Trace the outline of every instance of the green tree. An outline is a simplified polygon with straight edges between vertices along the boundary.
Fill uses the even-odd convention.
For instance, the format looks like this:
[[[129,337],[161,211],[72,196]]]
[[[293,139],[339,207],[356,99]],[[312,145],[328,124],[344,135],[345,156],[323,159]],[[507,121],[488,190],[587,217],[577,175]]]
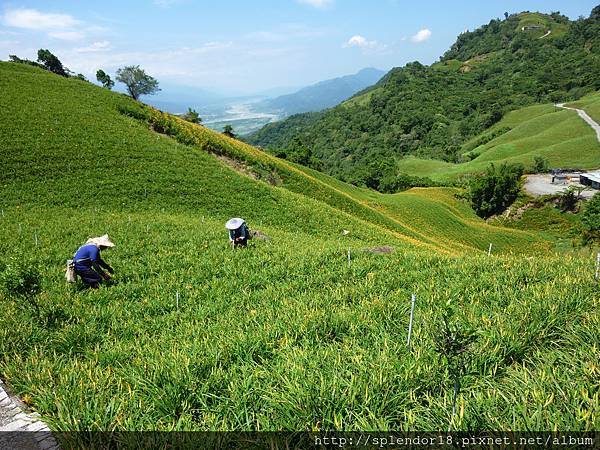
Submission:
[[[105,73],[102,69],[99,69],[96,73],[96,77],[97,81],[101,83],[104,87],[110,90],[111,90],[114,85],[114,81],[111,79],[109,75]]]
[[[314,155],[311,149],[304,144],[300,138],[296,136],[292,140],[286,151],[287,159],[302,165],[313,168],[317,170],[321,169],[322,165],[321,161]]]
[[[596,193],[591,199],[587,201],[581,220],[584,228],[584,235],[583,237],[585,242],[600,240],[600,193]]]
[[[37,54],[38,56],[37,61],[43,64],[46,69],[61,76],[68,77],[68,70],[64,68],[60,60],[47,49],[39,49]]]
[[[126,85],[128,92],[133,99],[137,100],[142,95],[150,95],[154,94],[160,90],[158,86],[158,81],[151,76],[145,73],[145,71],[139,67],[139,64],[134,66],[126,66],[117,70],[116,75],[116,80]]]
[[[185,120],[196,124],[200,124],[202,122],[202,118],[198,115],[200,114],[194,110],[190,108],[189,107],[187,112],[181,115],[181,118]]]
[[[539,156],[539,155],[534,157],[534,161],[533,170],[534,173],[547,173],[549,170],[549,164],[547,159],[542,156]]]
[[[475,211],[480,217],[487,218],[495,214],[500,213],[515,201],[520,189],[520,180],[524,170],[522,165],[508,165],[505,163],[498,167],[493,164],[490,165],[482,176],[474,177],[470,180],[468,197],[470,198],[471,205]]]
[[[230,125],[228,124],[224,126],[223,133],[225,135],[232,138],[236,138],[233,127]]]

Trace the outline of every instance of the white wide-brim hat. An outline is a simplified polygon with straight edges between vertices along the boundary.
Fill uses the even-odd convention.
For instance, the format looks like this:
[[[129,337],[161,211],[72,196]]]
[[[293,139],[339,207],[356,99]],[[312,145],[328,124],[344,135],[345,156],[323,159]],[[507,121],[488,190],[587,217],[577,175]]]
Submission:
[[[240,218],[232,218],[226,222],[225,227],[229,230],[235,230],[241,227],[244,223],[244,219]]]
[[[90,243],[97,245],[95,246],[102,246],[111,248],[115,246],[116,245],[112,242],[107,234],[104,235],[99,237],[98,237],[87,239],[89,240],[85,243],[87,244],[91,244]]]

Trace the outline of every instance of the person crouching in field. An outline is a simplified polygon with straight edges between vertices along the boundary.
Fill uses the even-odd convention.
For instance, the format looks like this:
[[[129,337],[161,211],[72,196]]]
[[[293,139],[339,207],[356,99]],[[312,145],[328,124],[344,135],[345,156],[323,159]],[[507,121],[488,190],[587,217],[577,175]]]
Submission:
[[[250,236],[249,230],[244,220],[240,218],[232,218],[224,225],[229,231],[229,237],[230,243],[233,248],[240,246],[245,247]]]
[[[97,289],[102,280],[109,281],[111,277],[103,271],[104,267],[111,275],[114,271],[107,263],[103,261],[100,255],[101,251],[105,249],[114,247],[114,244],[107,235],[90,239],[76,251],[73,261],[75,268],[75,273],[80,276],[85,286],[89,288]]]

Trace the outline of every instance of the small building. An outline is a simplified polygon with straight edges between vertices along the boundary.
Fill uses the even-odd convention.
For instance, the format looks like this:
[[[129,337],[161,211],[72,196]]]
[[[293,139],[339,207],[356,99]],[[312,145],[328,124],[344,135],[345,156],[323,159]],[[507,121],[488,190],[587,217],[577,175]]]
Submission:
[[[580,175],[580,184],[591,187],[593,189],[599,190],[600,188],[600,172],[591,172],[589,173],[584,173]]]

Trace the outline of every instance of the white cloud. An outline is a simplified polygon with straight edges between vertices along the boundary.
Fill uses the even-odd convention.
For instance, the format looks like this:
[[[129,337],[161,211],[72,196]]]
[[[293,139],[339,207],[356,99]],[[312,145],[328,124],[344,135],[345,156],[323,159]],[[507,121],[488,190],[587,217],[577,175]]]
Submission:
[[[425,41],[429,39],[431,37],[432,33],[429,29],[421,29],[421,30],[411,37],[411,40],[416,43],[420,43]]]
[[[28,8],[7,9],[4,14],[0,16],[0,23],[6,26],[28,30],[32,32],[44,32],[51,38],[66,41],[81,41],[87,36],[92,35],[105,34],[109,31],[107,28],[84,22],[68,14],[50,13]],[[15,33],[10,31],[1,32],[5,34]]]
[[[77,26],[81,23],[71,16],[66,14],[61,14],[45,13],[32,9],[21,8],[7,11],[2,18],[2,22],[8,26],[33,30],[43,30],[43,31],[60,29],[61,30],[72,28]]]
[[[68,41],[80,41],[84,36],[83,32],[75,31],[59,31],[57,32],[48,32],[48,36],[56,39]]]
[[[371,48],[375,48],[377,45],[377,41],[369,41],[364,37],[360,35],[353,35],[347,42],[343,47],[358,47],[364,49]]]
[[[153,1],[154,5],[161,7],[166,8],[167,8],[179,3],[181,3],[182,0],[155,0]]]
[[[316,8],[323,9],[332,5],[334,1],[335,0],[297,0],[299,3],[308,5]]]
[[[90,45],[86,47],[82,47],[78,48],[75,49],[75,52],[82,53],[87,53],[102,52],[110,50],[110,42],[108,41],[98,41],[100,42],[95,42]]]

